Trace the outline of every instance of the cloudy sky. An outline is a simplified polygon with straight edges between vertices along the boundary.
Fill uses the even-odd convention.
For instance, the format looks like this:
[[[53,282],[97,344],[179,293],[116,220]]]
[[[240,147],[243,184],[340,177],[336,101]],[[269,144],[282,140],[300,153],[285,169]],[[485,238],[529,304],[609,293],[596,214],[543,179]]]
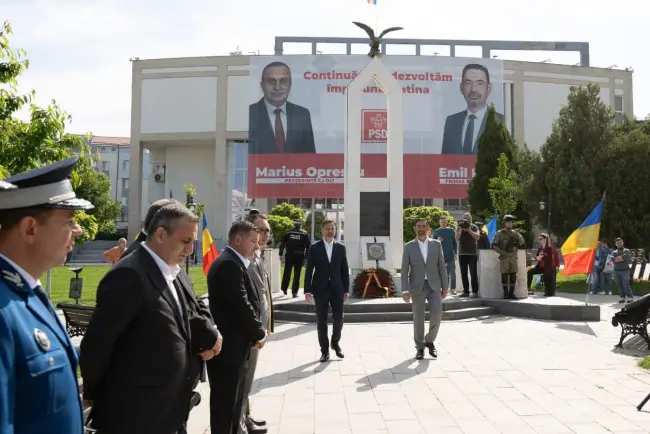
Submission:
[[[375,8],[364,0],[307,1],[303,0],[129,0],[0,0],[0,18],[9,20],[14,29],[13,47],[26,49],[31,66],[20,82],[23,90],[36,89],[38,103],[43,105],[54,99],[73,116],[72,132],[91,132],[97,135],[128,136],[130,129],[130,57],[155,58],[224,55],[239,48],[244,54],[258,50],[262,54],[273,54],[274,36],[321,36],[358,37],[363,35],[349,21],[357,20],[382,27],[397,25],[405,27],[398,37],[450,39],[586,41],[590,43],[592,66],[634,68],[634,115],[645,117],[650,111],[650,85],[645,79],[650,75],[650,59],[647,55],[647,34],[650,12],[647,0],[556,0],[534,1],[508,0],[445,2],[434,0],[379,0]],[[579,60],[578,53],[497,53],[501,59],[540,61],[550,58],[553,63],[576,64]],[[478,48],[457,49],[457,56],[481,56]],[[300,46],[287,49],[288,55],[305,51]],[[325,53],[341,53],[333,47],[322,47]]]

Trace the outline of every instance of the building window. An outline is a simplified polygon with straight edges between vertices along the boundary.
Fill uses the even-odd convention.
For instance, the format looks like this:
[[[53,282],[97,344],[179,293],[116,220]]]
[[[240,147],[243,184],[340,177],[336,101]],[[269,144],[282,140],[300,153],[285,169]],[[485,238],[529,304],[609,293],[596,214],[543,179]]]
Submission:
[[[254,205],[254,201],[249,199],[247,195],[248,169],[247,163],[248,157],[248,142],[229,142],[230,152],[230,180],[231,202],[232,219],[237,215],[243,215]]]
[[[105,174],[110,178],[110,162],[108,161],[101,161],[101,172],[103,172]]]
[[[129,194],[129,179],[127,178],[123,178],[122,181],[122,198],[128,198]]]
[[[614,103],[614,109],[616,117],[616,123],[620,124],[623,123],[624,116],[623,103],[623,96],[615,96]]]
[[[123,205],[122,207],[121,214],[121,221],[128,221],[128,207],[127,205]]]
[[[122,168],[123,172],[128,172],[129,170],[129,160],[123,160],[122,163]]]

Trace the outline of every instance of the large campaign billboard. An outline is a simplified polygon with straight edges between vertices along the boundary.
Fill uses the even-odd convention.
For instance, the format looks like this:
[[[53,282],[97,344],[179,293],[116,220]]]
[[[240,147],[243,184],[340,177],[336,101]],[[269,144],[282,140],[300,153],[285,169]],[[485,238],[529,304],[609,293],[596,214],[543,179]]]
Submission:
[[[346,139],[346,87],[371,60],[365,55],[296,55],[292,56],[251,56],[250,76],[248,196],[254,198],[293,197],[343,197],[344,152]],[[478,138],[485,128],[486,112],[489,105],[494,105],[498,116],[504,121],[503,62],[492,59],[473,59],[426,56],[387,56],[381,59],[403,89],[404,129],[403,133],[404,171],[404,198],[464,198],[475,164]],[[362,177],[386,177],[387,99],[380,87],[372,81],[363,90],[361,120],[361,157]]]

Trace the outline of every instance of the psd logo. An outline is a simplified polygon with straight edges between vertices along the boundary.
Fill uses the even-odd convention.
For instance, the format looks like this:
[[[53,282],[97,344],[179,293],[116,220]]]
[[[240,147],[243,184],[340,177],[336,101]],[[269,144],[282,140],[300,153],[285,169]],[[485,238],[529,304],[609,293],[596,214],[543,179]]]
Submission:
[[[362,143],[387,143],[387,110],[380,110],[376,109],[374,110],[362,110]]]

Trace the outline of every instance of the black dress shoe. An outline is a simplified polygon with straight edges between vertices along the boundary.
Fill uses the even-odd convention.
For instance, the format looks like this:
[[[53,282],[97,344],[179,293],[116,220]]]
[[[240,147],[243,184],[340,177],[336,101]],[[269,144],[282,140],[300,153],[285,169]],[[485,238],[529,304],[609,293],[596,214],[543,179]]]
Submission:
[[[266,426],[267,422],[264,420],[258,420],[254,419],[251,417],[249,417],[249,420],[254,424],[258,426]]]
[[[298,298],[298,294],[292,294],[292,298]]]
[[[246,427],[247,434],[266,434],[269,430],[265,427],[258,426],[254,424],[251,424]]]
[[[418,360],[422,360],[424,357],[424,350],[422,349],[418,349],[416,353],[415,359]]]
[[[432,358],[437,359],[438,354],[434,344],[432,343],[426,343],[426,347],[428,348],[429,353]]]
[[[325,362],[329,360],[330,358],[329,352],[325,353],[322,353],[321,357],[320,358],[320,362]]]
[[[339,345],[332,345],[332,349],[333,349],[337,357],[343,359],[345,356],[342,350]]]

